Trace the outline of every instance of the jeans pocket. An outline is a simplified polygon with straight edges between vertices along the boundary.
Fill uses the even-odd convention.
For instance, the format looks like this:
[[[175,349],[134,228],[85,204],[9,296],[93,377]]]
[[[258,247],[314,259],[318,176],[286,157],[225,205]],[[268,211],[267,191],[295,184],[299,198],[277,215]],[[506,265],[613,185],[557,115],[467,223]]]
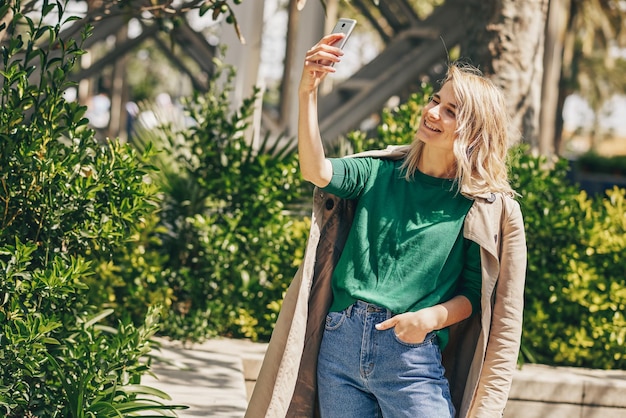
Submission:
[[[340,312],[329,312],[326,317],[325,330],[332,331],[338,329],[343,323],[346,317],[345,310]]]
[[[433,343],[436,336],[435,332],[429,332],[425,337],[423,341],[418,343],[413,343],[407,342],[399,338],[393,329],[390,330],[393,332],[394,339],[400,344],[404,346],[415,348],[425,346]]]

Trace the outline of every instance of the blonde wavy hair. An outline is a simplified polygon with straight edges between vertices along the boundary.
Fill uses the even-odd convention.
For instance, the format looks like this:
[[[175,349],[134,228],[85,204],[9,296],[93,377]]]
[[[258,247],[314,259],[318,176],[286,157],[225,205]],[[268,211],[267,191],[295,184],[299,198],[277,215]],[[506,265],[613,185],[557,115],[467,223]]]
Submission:
[[[500,192],[512,196],[517,195],[508,182],[507,156],[510,143],[509,136],[510,120],[502,92],[492,81],[484,77],[480,70],[470,65],[456,62],[449,65],[446,77],[441,85],[451,81],[458,108],[456,113],[457,127],[453,150],[456,162],[455,173],[456,185],[461,193],[470,197],[492,192]],[[406,170],[406,180],[413,178],[425,144],[417,136],[411,145],[403,166]]]

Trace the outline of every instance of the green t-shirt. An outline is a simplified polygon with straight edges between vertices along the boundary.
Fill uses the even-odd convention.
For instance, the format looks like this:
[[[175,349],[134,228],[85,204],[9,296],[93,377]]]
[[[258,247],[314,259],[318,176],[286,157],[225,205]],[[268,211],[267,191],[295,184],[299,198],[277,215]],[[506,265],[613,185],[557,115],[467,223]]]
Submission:
[[[341,311],[359,299],[387,308],[396,314],[418,310],[444,302],[459,294],[466,296],[470,300],[474,312],[480,311],[481,270],[479,245],[463,238],[463,223],[473,201],[458,193],[452,180],[432,177],[417,171],[412,180],[407,181],[401,168],[402,161],[370,158],[331,159],[333,174],[331,183],[323,189],[342,198],[358,199],[354,220],[341,256],[334,271],[332,281],[333,301],[330,311]],[[442,346],[447,342],[447,333],[440,334]]]

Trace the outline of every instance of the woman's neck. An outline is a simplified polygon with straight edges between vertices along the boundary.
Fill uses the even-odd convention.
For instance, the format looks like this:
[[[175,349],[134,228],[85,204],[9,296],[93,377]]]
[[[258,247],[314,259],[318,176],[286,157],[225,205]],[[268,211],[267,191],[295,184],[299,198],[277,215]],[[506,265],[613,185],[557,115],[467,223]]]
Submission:
[[[455,160],[453,154],[448,151],[430,149],[429,147],[424,147],[418,163],[418,168],[420,172],[433,177],[442,178],[455,178]]]

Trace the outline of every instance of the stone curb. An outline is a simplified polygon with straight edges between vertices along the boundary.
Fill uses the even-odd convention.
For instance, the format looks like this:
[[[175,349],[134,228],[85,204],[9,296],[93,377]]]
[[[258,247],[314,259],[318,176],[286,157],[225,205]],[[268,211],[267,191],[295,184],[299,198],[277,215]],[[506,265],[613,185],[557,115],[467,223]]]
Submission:
[[[567,367],[555,367],[530,364],[524,366],[515,373],[505,414],[505,418],[513,418],[522,417],[526,418],[567,417],[600,418],[626,418],[626,371],[599,370]]]

